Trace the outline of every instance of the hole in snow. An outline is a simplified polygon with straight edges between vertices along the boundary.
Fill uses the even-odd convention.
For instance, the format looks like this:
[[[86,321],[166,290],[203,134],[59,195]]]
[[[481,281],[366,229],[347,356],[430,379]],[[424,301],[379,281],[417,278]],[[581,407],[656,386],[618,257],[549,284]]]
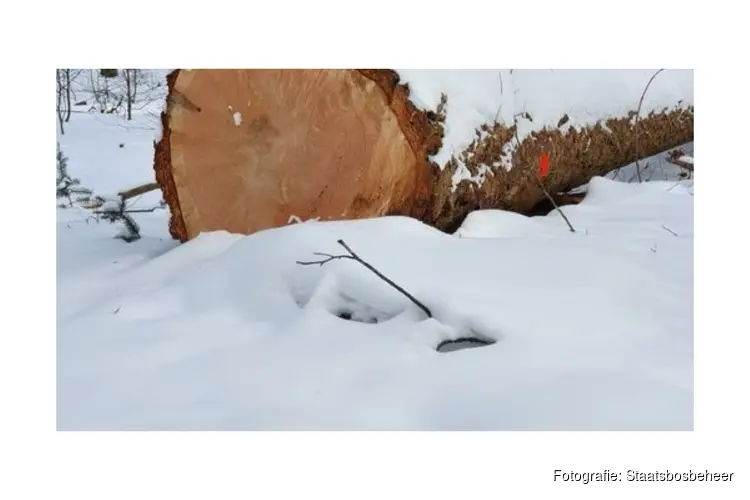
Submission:
[[[442,353],[452,352],[460,350],[473,348],[482,347],[494,344],[496,340],[483,339],[472,336],[470,337],[463,337],[456,339],[443,341],[436,347],[436,351]]]
[[[334,313],[338,318],[345,320],[371,324],[377,324],[383,318],[383,314],[372,310],[340,310]],[[391,319],[386,317],[385,319]]]
[[[406,309],[406,305],[400,300],[393,300],[393,295],[383,296],[372,293],[360,286],[356,283],[348,285],[355,287],[351,295],[342,289],[337,277],[332,274],[327,274],[316,283],[307,283],[290,286],[290,292],[298,306],[304,309],[315,309],[324,310],[342,320],[371,324],[384,323],[403,313]]]

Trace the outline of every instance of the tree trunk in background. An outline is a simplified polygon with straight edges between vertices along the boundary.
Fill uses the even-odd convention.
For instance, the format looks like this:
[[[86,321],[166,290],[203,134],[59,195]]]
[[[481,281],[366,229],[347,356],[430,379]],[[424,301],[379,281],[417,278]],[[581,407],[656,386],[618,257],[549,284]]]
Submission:
[[[65,111],[64,108],[64,76],[63,74],[64,70],[60,69],[56,69],[56,111],[61,134],[65,135],[64,124]]]
[[[132,118],[132,105],[134,97],[133,94],[133,74],[135,70],[129,69],[125,69],[124,72],[126,87],[126,117],[129,122]]]
[[[168,76],[167,109],[162,115],[163,135],[155,149],[155,173],[171,212],[170,231],[173,237],[185,242],[202,231],[221,230],[245,234],[308,219],[333,220],[395,215],[415,217],[442,230],[453,231],[471,210],[493,208],[527,212],[545,197],[534,177],[541,153],[546,153],[554,166],[543,185],[553,193],[567,190],[637,159],[633,113],[580,129],[560,127],[539,130],[522,139],[513,150],[510,170],[496,169],[481,186],[462,181],[454,190],[452,179],[459,165],[455,158],[441,168],[429,159],[441,148],[445,113],[420,110],[410,99],[410,91],[392,70],[176,70]],[[649,156],[693,140],[693,107],[643,116],[638,122],[638,157]],[[476,175],[483,165],[494,165],[517,138],[515,124],[489,123],[462,155],[464,167]]]
[[[65,123],[69,122],[72,112],[72,100],[71,96],[72,92],[71,84],[72,86],[71,69],[65,69],[65,81],[66,103],[66,110]]]

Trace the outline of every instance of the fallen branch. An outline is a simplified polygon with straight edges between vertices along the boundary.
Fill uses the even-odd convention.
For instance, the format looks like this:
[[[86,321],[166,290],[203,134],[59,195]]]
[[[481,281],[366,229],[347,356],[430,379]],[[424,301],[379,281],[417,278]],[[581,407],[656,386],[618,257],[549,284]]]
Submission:
[[[640,169],[640,163],[638,143],[638,127],[642,105],[647,91],[653,81],[658,74],[665,70],[663,69],[659,69],[652,75],[644,89],[640,98],[640,99],[635,119],[634,128],[635,141],[636,169],[637,176],[639,183],[643,181],[642,180]]]
[[[327,258],[316,261],[297,261],[297,265],[323,265],[334,260],[343,259],[355,260],[368,269],[385,282],[405,296],[414,304],[422,310],[429,318],[433,317],[430,309],[404,289],[387,277],[370,264],[361,258],[341,239],[336,242],[343,247],[349,254],[343,254],[335,255],[318,252],[313,254]]]
[[[121,210],[94,210],[92,213],[96,215],[101,215],[108,214],[113,212],[126,214],[135,213],[150,213],[156,211],[157,209],[161,209],[166,208],[161,205],[158,205],[150,208],[138,209],[128,209],[120,211]]]
[[[155,190],[160,189],[159,183],[153,182],[122,191],[117,194],[121,197],[126,200],[130,198],[150,192]]]
[[[667,155],[667,161],[672,164],[679,166],[679,167],[692,173],[694,172],[694,160],[692,156],[686,155],[682,150],[678,149],[673,151]]]
[[[159,183],[150,183],[142,185],[133,188],[118,192],[117,195],[120,201],[126,201],[137,196],[156,190],[160,188]],[[107,200],[102,197],[98,196],[91,199],[85,207],[89,209],[97,209],[104,205]]]

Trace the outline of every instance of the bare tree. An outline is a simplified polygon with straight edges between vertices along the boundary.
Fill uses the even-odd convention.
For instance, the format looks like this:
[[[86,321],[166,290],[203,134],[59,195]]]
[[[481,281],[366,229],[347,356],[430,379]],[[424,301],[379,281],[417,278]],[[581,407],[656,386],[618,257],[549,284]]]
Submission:
[[[152,71],[144,69],[121,69],[119,70],[91,70],[88,75],[88,84],[85,89],[91,96],[93,101],[90,111],[97,111],[104,114],[122,114],[129,121],[133,119],[133,113],[146,107],[154,102],[163,98],[163,83],[155,77]]]
[[[70,101],[66,99],[66,95],[69,91],[69,85],[66,87],[66,74],[64,69],[56,69],[56,110],[61,134],[65,134],[64,126],[65,118],[69,113]]]
[[[126,106],[126,119],[131,121],[133,109],[140,109],[148,105],[161,96],[158,92],[162,88],[162,83],[154,79],[152,75],[148,70],[138,69],[125,69],[121,71],[124,84],[124,95]]]
[[[66,110],[65,123],[69,122],[71,117],[73,104],[73,97],[74,93],[73,86],[74,82],[84,70],[78,69],[63,69],[64,79]]]
[[[99,111],[100,113],[113,114],[119,111],[124,100],[124,97],[111,82],[111,78],[102,75],[100,71],[96,70],[90,70],[89,75],[88,89],[95,103],[90,109]]]
[[[66,107],[66,112],[65,123],[69,122],[71,115],[72,111],[71,98],[72,88],[71,90],[72,80],[71,69],[64,69],[65,81]]]
[[[132,119],[132,107],[138,96],[138,87],[139,79],[141,76],[141,70],[135,69],[124,69],[123,76],[125,83],[126,114],[127,121]]]

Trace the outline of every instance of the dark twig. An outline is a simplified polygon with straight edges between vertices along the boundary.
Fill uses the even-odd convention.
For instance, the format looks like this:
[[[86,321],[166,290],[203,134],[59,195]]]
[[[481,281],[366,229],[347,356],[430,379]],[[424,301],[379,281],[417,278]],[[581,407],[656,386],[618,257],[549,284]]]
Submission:
[[[545,196],[548,200],[563,218],[572,233],[576,232],[574,228],[569,220],[562,210],[538,177],[533,171],[530,170],[526,172],[536,181],[537,185],[542,191]],[[518,136],[518,125],[517,118],[518,117],[514,116],[514,133],[517,143],[519,148],[521,143]]]
[[[323,256],[328,258],[322,260],[316,261],[297,261],[296,263],[300,265],[319,265],[321,266],[333,260],[343,259],[347,259],[356,260],[353,256],[347,255],[333,255],[325,253],[315,252],[314,251],[313,255]]]
[[[532,177],[536,180],[537,184],[543,192],[546,198],[551,202],[554,207],[562,217],[568,226],[570,231],[575,233],[576,232],[574,228],[569,220],[560,207],[545,187],[541,181],[537,176],[532,173]]]
[[[676,237],[679,237],[679,235],[675,232],[666,226],[664,225],[661,226],[661,227]]]
[[[498,120],[502,107],[502,100],[501,98],[501,103],[498,107],[494,120],[494,124],[498,126]],[[501,95],[502,97],[504,93],[503,84],[502,73],[501,70],[498,74],[500,82],[500,89]]]
[[[121,210],[95,210],[91,213],[98,215],[116,213],[121,213],[125,214],[130,213],[148,213],[153,212],[159,209],[163,209],[165,207],[158,205],[150,208],[136,209],[128,209],[120,211]]]
[[[635,140],[636,170],[639,183],[642,182],[639,159],[639,142],[638,127],[642,105],[647,91],[653,81],[658,74],[665,70],[663,69],[659,69],[652,75],[644,89],[641,96],[635,120],[634,129]]]
[[[297,261],[296,263],[300,265],[322,265],[334,260],[343,259],[355,260],[368,269],[385,282],[405,296],[425,313],[429,318],[433,317],[430,309],[400,286],[384,275],[374,267],[360,257],[345,243],[343,239],[340,239],[336,242],[343,247],[348,253],[348,255],[343,254],[339,255],[334,255],[315,251],[314,255],[327,258],[317,261]]]

